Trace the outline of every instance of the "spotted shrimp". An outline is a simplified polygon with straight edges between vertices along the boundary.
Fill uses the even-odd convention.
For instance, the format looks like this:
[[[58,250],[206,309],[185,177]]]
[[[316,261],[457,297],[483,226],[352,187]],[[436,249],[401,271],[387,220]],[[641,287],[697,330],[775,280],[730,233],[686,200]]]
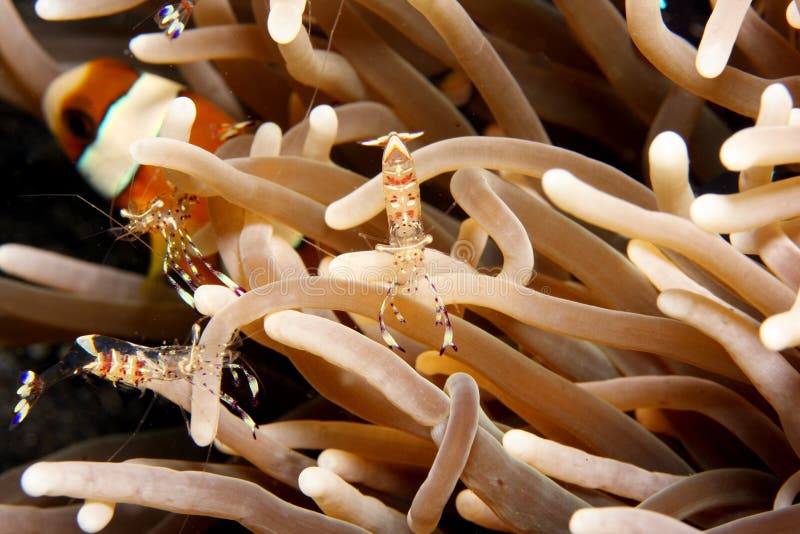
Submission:
[[[27,417],[32,407],[47,387],[72,376],[90,374],[111,381],[117,386],[128,386],[144,390],[149,382],[183,380],[192,383],[196,372],[207,364],[201,359],[198,344],[200,329],[196,323],[192,330],[192,341],[190,345],[172,345],[157,347],[149,347],[102,335],[86,335],[78,338],[63,359],[40,375],[29,369],[20,375],[20,385],[17,391],[18,399],[10,427],[16,427]],[[231,373],[235,384],[244,377],[254,398],[259,392],[258,380],[241,365],[235,362],[236,353],[225,349],[221,365]],[[254,436],[258,426],[250,415],[242,409],[231,396],[220,391],[214,394],[248,425]]]
[[[237,295],[241,295],[246,291],[225,274],[210,265],[185,229],[184,223],[190,216],[193,206],[199,201],[195,195],[183,194],[173,198],[155,198],[146,209],[139,213],[126,209],[121,209],[121,215],[129,221],[125,228],[131,235],[140,235],[155,231],[160,233],[166,245],[162,266],[162,271],[168,282],[176,291],[182,300],[190,306],[194,306],[194,292],[201,284],[218,282],[232,290]]]
[[[401,289],[417,291],[419,279],[424,278],[429,284],[434,300],[435,324],[444,326],[445,332],[439,354],[443,354],[447,347],[458,348],[453,341],[454,333],[447,310],[435,286],[424,269],[423,256],[425,247],[432,242],[432,236],[425,233],[422,223],[420,190],[413,160],[404,142],[420,137],[424,132],[408,133],[392,133],[376,139],[362,142],[365,146],[383,146],[382,168],[383,192],[389,226],[389,244],[378,244],[375,249],[393,255],[394,277],[381,304],[378,317],[381,334],[384,341],[390,348],[405,352],[393,337],[385,325],[384,314],[388,305],[400,323],[406,322],[395,302],[395,297]]]

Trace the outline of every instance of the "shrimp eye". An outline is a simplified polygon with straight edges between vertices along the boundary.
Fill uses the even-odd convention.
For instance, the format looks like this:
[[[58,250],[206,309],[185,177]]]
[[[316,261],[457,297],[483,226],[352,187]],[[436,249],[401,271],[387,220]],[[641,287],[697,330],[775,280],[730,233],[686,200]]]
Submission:
[[[96,132],[96,126],[93,119],[85,112],[79,109],[69,108],[62,113],[62,119],[70,133],[81,140],[90,141],[94,139]]]

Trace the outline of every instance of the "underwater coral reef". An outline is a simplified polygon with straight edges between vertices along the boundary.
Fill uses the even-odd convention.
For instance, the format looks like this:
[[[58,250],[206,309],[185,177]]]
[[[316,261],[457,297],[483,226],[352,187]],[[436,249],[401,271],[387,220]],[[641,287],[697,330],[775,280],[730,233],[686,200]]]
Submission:
[[[0,91],[6,184],[19,199],[5,202],[0,250],[0,372],[21,377],[0,387],[13,428],[3,435],[18,464],[0,475],[0,532],[210,532],[245,528],[255,532],[454,532],[691,533],[795,532],[800,521],[800,352],[800,201],[800,112],[799,2],[792,0],[684,2],[676,0],[186,0],[166,4],[137,0],[0,0]],[[61,382],[78,374],[106,381],[94,394],[83,379]],[[135,399],[124,391],[148,392],[162,400]],[[28,138],[35,122],[53,133]],[[68,447],[56,434],[75,428]]]

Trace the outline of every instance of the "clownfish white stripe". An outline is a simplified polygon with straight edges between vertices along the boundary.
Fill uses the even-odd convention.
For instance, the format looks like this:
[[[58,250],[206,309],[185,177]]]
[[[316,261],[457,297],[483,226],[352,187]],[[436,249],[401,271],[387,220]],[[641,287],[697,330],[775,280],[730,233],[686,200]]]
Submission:
[[[185,88],[181,85],[165,78],[145,73],[139,77],[126,94],[121,97],[110,106],[98,129],[97,136],[94,142],[88,146],[80,157],[77,164],[79,170],[87,179],[95,190],[107,198],[112,198],[120,194],[130,183],[137,170],[138,165],[129,154],[129,147],[132,142],[143,138],[157,136],[171,101]]]

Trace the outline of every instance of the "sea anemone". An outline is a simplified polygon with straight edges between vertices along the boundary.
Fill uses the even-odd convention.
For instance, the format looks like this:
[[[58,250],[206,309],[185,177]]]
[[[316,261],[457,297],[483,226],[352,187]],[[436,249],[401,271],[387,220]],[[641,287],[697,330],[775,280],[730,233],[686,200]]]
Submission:
[[[800,59],[796,36],[800,13],[794,0],[714,1],[708,13],[657,0],[545,0],[269,1],[198,0],[185,32],[135,35],[128,47],[139,63],[174,66],[185,83],[236,119],[266,120],[254,133],[240,132],[213,153],[188,142],[195,116],[192,101],[175,100],[157,137],[140,138],[126,147],[136,163],[160,168],[179,191],[207,200],[210,223],[190,238],[243,292],[213,283],[198,287],[190,301],[208,319],[192,352],[203,361],[181,380],[149,380],[142,385],[190,413],[190,443],[174,444],[176,431],[141,431],[114,461],[105,461],[121,439],[88,440],[6,473],[1,478],[3,523],[18,532],[60,531],[108,529],[162,532],[182,529],[182,514],[233,520],[256,532],[452,532],[479,527],[507,532],[790,532],[800,519],[793,502],[800,487],[800,297],[800,236],[798,196]],[[196,315],[169,290],[136,273],[21,244],[0,246],[0,303],[4,343],[67,342],[82,334],[104,334],[139,343],[186,337]],[[70,61],[53,43],[65,37],[110,42],[130,20],[151,24],[142,0],[38,0],[35,11],[50,22],[20,19],[10,0],[0,0],[0,96],[35,116],[49,84]],[[422,218],[434,241],[415,260],[431,283],[404,284],[386,324],[405,352],[388,347],[376,320],[401,266],[367,242],[387,235],[378,152],[356,143],[399,131],[426,133],[409,144],[422,194]],[[245,362],[268,357],[280,374],[299,372],[311,392],[258,422],[256,431],[220,405],[222,360],[237,337],[253,340],[240,349]],[[448,306],[457,350],[446,343],[432,294]],[[212,443],[222,452],[210,463],[196,453]],[[262,404],[282,403],[266,378]],[[299,252],[284,238],[293,231],[305,236]],[[735,194],[720,194],[736,180]]]

